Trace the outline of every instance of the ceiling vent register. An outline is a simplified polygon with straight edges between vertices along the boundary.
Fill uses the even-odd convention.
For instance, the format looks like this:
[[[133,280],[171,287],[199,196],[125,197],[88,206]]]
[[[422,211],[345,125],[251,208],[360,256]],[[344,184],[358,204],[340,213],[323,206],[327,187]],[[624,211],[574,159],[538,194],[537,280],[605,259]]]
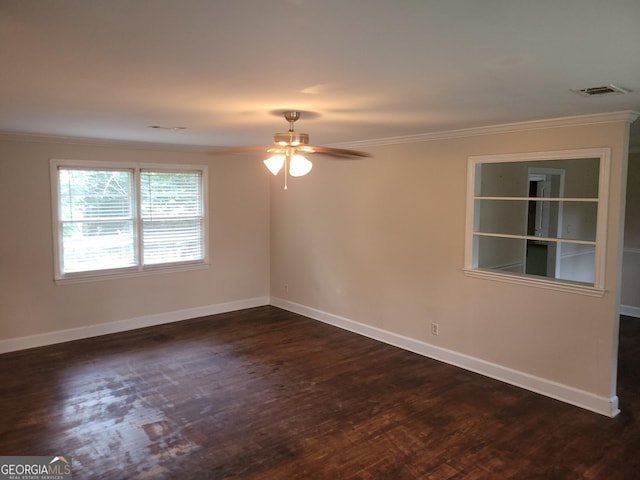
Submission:
[[[626,89],[610,84],[602,86],[592,87],[577,90],[576,92],[584,96],[592,97],[597,96],[604,96],[624,94],[631,92]]]

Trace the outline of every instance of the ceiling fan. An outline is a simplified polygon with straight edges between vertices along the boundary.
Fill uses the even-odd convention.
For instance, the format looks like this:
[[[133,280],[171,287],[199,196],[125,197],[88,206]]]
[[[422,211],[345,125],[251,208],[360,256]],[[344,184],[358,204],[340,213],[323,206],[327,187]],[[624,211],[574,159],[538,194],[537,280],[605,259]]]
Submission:
[[[289,123],[289,130],[285,132],[275,133],[273,137],[274,146],[258,146],[236,147],[214,150],[210,152],[214,154],[229,153],[238,153],[256,151],[264,151],[273,155],[263,162],[274,176],[284,167],[285,172],[284,179],[284,189],[287,190],[287,174],[296,177],[306,175],[312,169],[312,163],[301,154],[320,154],[340,159],[351,159],[369,157],[369,153],[353,150],[309,145],[309,134],[294,131],[294,124],[301,116],[301,111],[283,111],[283,116]]]

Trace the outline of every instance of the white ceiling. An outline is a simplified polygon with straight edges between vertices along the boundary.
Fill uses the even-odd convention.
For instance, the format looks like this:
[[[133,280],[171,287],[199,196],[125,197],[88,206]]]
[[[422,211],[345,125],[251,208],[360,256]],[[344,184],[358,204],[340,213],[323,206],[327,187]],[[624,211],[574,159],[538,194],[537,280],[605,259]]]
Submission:
[[[342,143],[558,117],[626,110],[640,111],[640,0],[55,0],[0,0],[0,131],[209,146],[238,146],[270,143],[272,132],[286,130],[287,124],[271,112],[290,108],[316,113],[296,125],[297,130],[308,132],[315,145]],[[629,94],[594,98],[582,97],[571,90],[613,84],[633,91]],[[150,125],[187,127],[181,131],[150,129]]]

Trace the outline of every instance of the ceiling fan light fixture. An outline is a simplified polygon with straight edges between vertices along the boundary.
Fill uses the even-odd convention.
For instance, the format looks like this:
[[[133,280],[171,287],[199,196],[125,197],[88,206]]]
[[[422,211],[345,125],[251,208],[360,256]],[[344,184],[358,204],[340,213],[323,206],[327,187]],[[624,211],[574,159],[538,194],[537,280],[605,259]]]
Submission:
[[[294,177],[304,176],[311,171],[312,167],[312,162],[305,158],[304,156],[296,154],[291,157],[289,169],[289,174]]]
[[[367,153],[346,149],[316,146],[309,145],[309,135],[305,133],[294,132],[294,122],[300,118],[301,112],[297,111],[286,111],[281,112],[289,123],[289,131],[277,133],[273,135],[274,146],[263,146],[239,147],[215,150],[209,153],[215,154],[265,151],[273,156],[263,161],[265,165],[275,177],[281,170],[285,170],[284,181],[284,189],[287,190],[287,180],[288,176],[297,177],[304,176],[310,172],[313,166],[311,161],[298,153],[311,154],[320,154],[340,158],[359,158],[371,156]],[[313,116],[312,112],[308,112]]]
[[[265,165],[274,176],[278,174],[284,164],[284,156],[280,155],[281,154],[277,154],[263,161]]]

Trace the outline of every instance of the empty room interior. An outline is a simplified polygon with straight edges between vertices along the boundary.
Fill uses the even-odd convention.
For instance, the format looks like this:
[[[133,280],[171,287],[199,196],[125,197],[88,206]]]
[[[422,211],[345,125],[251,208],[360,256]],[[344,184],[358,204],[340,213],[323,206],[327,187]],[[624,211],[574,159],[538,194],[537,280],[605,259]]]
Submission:
[[[407,479],[627,479],[640,472],[640,193],[640,3],[635,0],[487,1],[143,0],[0,0],[0,407],[0,457],[58,456],[68,459],[74,478]]]

